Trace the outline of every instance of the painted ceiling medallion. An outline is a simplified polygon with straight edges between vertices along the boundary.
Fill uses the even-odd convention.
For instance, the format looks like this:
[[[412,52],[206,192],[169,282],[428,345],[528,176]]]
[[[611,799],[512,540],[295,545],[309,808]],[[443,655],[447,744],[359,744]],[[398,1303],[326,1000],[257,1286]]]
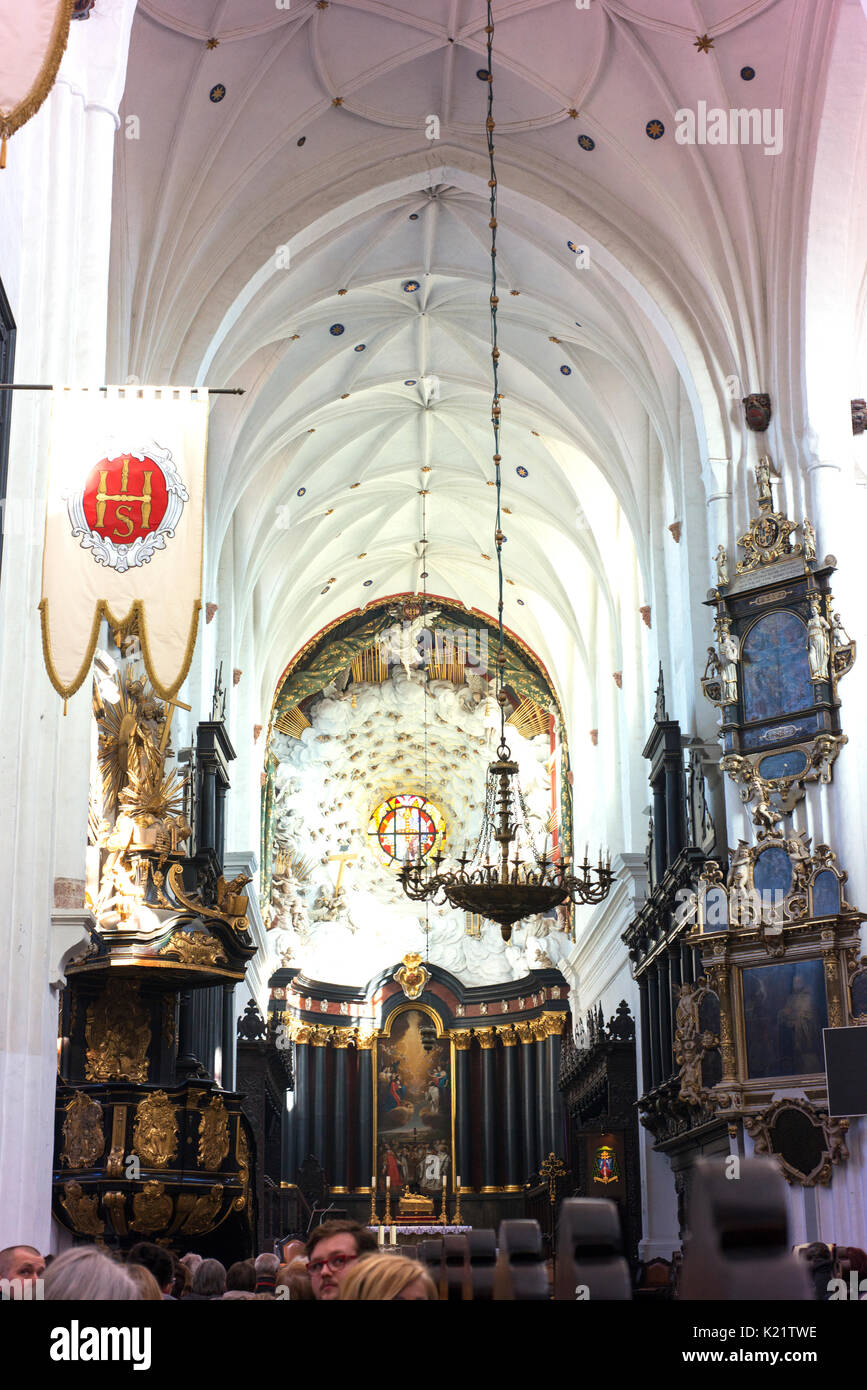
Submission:
[[[303,147],[306,142],[306,136],[302,136],[296,141],[297,147]]]
[[[209,98],[212,103],[218,103],[222,101],[226,94],[226,87],[222,84],[217,84],[210,89]]]
[[[326,595],[329,591],[329,587],[331,586],[326,585],[321,591],[321,595]]]
[[[299,498],[302,497],[306,494],[306,487],[302,487],[297,490],[297,494],[296,494]]]
[[[560,366],[560,372],[565,376],[571,375],[572,369],[568,365],[564,364]]]
[[[407,280],[402,287],[404,292],[411,293],[418,291],[420,287],[420,283],[415,280]]]
[[[577,254],[578,249],[578,245],[572,241],[567,241],[567,246],[570,251]]]
[[[356,482],[351,485],[350,486],[350,490],[356,489],[357,488],[361,485],[360,482]]]
[[[714,40],[706,34],[696,37],[694,44],[699,52],[709,53],[714,48]]]
[[[206,42],[206,48],[209,50],[213,50],[218,47],[220,42],[218,38],[214,37],[210,37]]]
[[[413,386],[417,384],[416,379],[406,379],[403,384],[406,386]]]
[[[756,75],[756,70],[750,65],[743,67],[740,71],[740,76],[743,81],[752,81]]]
[[[595,149],[595,142],[592,137],[586,134],[582,134],[577,138],[577,142],[582,149],[586,151],[591,151]]]
[[[525,606],[525,604],[524,600],[520,599],[516,599],[516,603],[520,606]]]
[[[342,288],[337,291],[338,296],[342,296],[347,295],[348,291],[346,288]]]
[[[409,220],[414,221],[419,220],[419,213],[410,213],[408,219]]]
[[[516,466],[516,474],[521,478],[528,478],[528,469],[524,466]]]
[[[487,82],[489,80],[490,76],[488,69],[482,68],[476,71],[476,75],[479,80]]]
[[[423,571],[420,576],[420,578],[425,579],[429,578],[429,574],[427,571]]]
[[[339,336],[343,334],[345,330],[345,325],[338,323],[330,325],[329,331],[332,336]]]
[[[363,582],[363,587],[370,587],[373,583],[373,579],[368,579]]]
[[[665,129],[663,122],[658,119],[652,119],[646,123],[646,133],[648,137],[654,140],[658,140],[664,135]]]
[[[366,348],[366,343],[362,343],[354,346],[354,352],[363,352]]]

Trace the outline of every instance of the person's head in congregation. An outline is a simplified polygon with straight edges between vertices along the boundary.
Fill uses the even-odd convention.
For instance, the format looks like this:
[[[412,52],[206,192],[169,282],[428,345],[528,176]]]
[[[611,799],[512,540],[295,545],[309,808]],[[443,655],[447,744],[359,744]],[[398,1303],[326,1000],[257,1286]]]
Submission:
[[[173,1257],[165,1248],[154,1243],[142,1241],[132,1247],[127,1258],[127,1267],[140,1266],[149,1271],[156,1281],[161,1297],[165,1299],[173,1299],[174,1267]]]
[[[191,1291],[187,1296],[188,1299],[200,1301],[221,1298],[226,1291],[226,1270],[223,1264],[218,1260],[209,1258],[201,1261],[194,1273]]]
[[[22,1283],[34,1283],[44,1274],[46,1262],[38,1250],[31,1245],[16,1245],[0,1250],[0,1279],[9,1280],[16,1280]]]
[[[359,1261],[348,1270],[340,1288],[339,1297],[343,1301],[434,1301],[438,1299],[437,1289],[428,1271],[420,1262],[389,1253],[372,1255]]]
[[[254,1292],[256,1285],[256,1271],[253,1259],[248,1259],[234,1262],[227,1270],[226,1277],[226,1292]]]
[[[377,1249],[375,1235],[359,1223],[346,1220],[339,1220],[324,1223],[313,1230],[307,1241],[308,1272],[316,1301],[337,1301],[343,1281],[349,1268],[362,1257],[367,1257]]]
[[[165,1297],[155,1277],[148,1268],[143,1265],[128,1261],[126,1267],[127,1272],[133,1280],[139,1290],[139,1296],[142,1301],[162,1301]]]
[[[141,1287],[129,1269],[94,1246],[81,1246],[64,1252],[54,1260],[45,1275],[44,1294],[46,1301],[142,1301]]]
[[[275,1288],[275,1282],[280,1263],[278,1256],[272,1253],[262,1253],[254,1260],[255,1278],[255,1293],[273,1293]]]

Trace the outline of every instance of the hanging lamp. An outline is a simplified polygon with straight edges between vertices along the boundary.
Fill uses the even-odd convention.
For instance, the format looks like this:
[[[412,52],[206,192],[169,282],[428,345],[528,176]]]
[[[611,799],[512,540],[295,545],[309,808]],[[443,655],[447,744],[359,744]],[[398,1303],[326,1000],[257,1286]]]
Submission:
[[[498,576],[498,641],[495,688],[499,714],[500,734],[496,760],[488,766],[483,823],[473,854],[463,853],[455,868],[442,872],[443,857],[439,852],[428,862],[421,857],[403,864],[399,879],[409,899],[444,904],[499,922],[504,941],[509,941],[514,923],[566,903],[596,904],[608,896],[613,879],[609,855],[592,866],[587,856],[570,871],[569,861],[548,859],[547,842],[541,856],[536,850],[519,781],[518,763],[513,760],[505,737],[505,707],[509,700],[504,685],[505,652],[503,622],[503,588],[501,506],[500,401],[498,374],[496,237],[497,227],[497,182],[494,157],[493,80],[492,50],[494,29],[491,4],[488,0],[486,24],[488,100],[485,126],[490,170],[491,288],[490,301],[493,384],[491,418],[493,430],[496,503],[495,539]]]

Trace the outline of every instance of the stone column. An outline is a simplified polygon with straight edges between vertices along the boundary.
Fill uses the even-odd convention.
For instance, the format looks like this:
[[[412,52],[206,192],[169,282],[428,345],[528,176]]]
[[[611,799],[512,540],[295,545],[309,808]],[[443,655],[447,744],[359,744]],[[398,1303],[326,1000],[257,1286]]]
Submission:
[[[296,1139],[295,1162],[296,1171],[304,1163],[311,1151],[311,1113],[309,1076],[310,1030],[306,1025],[296,1028],[295,1039],[295,1133]]]
[[[222,1085],[225,1090],[233,1091],[235,1084],[235,1061],[236,1027],[234,996],[235,984],[225,984],[222,991]]]
[[[455,1145],[455,1176],[461,1176],[462,1188],[469,1189],[472,1185],[471,1104],[469,1053],[472,1037],[469,1029],[453,1030],[452,1037],[455,1049],[455,1116],[456,1122]]]
[[[532,1025],[535,1039],[534,1048],[536,1067],[536,1089],[537,1129],[538,1143],[541,1151],[537,1159],[537,1165],[548,1155],[552,1147],[550,1116],[548,1100],[546,1042],[545,1022],[540,1018],[533,1021]]]
[[[504,1145],[504,1190],[517,1192],[521,1190],[518,1143],[519,1109],[517,1066],[517,1049],[518,1035],[514,1027],[509,1026],[501,1030],[500,1037],[503,1045],[504,1075],[503,1129]]]
[[[648,967],[647,973],[649,1010],[649,1032],[651,1067],[651,1089],[655,1089],[662,1081],[661,1064],[660,1041],[660,1008],[657,966],[653,964]]]
[[[334,1051],[334,1084],[332,1104],[333,1124],[330,1185],[332,1192],[343,1193],[348,1192],[347,1183],[347,1050],[350,1039],[350,1029],[335,1030],[332,1040]]]
[[[672,1030],[672,1016],[669,973],[667,953],[663,953],[658,962],[657,969],[659,988],[659,1004],[661,1081],[667,1081],[673,1069]]]
[[[84,895],[87,837],[91,718],[89,678],[69,703],[67,715],[45,672],[38,615],[49,447],[50,395],[17,391],[12,402],[7,497],[18,523],[5,529],[0,594],[0,778],[6,793],[0,806],[0,841],[8,848],[0,863],[0,948],[4,969],[0,1020],[0,1247],[23,1241],[45,1252],[57,1247],[57,1230],[50,1217],[58,1000],[67,961],[87,940]],[[24,383],[104,382],[114,147],[135,0],[104,0],[97,20],[73,24],[55,86],[39,112],[11,139],[0,199],[0,264],[17,330],[15,378]]]
[[[373,1093],[374,1081],[372,1063],[373,1035],[360,1033],[357,1038],[358,1056],[358,1109],[357,1132],[357,1167],[360,1183],[363,1187],[367,1187],[368,1177],[376,1171],[373,1128]]]
[[[643,1092],[649,1092],[652,1088],[651,1052],[650,1039],[650,1025],[648,980],[646,974],[642,974],[637,981],[639,990],[642,1067],[642,1082]]]
[[[535,1058],[534,1037],[531,1025],[524,1021],[515,1026],[522,1045],[521,1061],[522,1075],[521,1095],[523,1180],[528,1181],[532,1173],[537,1171],[542,1156],[537,1153],[538,1148],[535,1100]]]
[[[481,1140],[482,1175],[481,1191],[496,1191],[496,1135],[497,1131],[496,1114],[496,1032],[494,1028],[475,1030],[481,1049],[481,1103],[482,1107]]]
[[[313,1026],[311,1032],[313,1071],[311,1104],[312,1118],[313,1154],[326,1173],[326,1178],[330,1184],[331,1174],[327,1173],[328,1155],[326,1144],[327,1134],[327,1122],[330,1100],[326,1088],[326,1050],[329,1030],[323,1026]]]
[[[547,1090],[551,1145],[551,1149],[560,1157],[565,1157],[565,1139],[563,1134],[562,1113],[563,1108],[559,1086],[560,1061],[562,1042],[561,1037],[566,1015],[559,1013],[545,1015],[546,1039],[544,1046],[546,1055],[547,1077]]]

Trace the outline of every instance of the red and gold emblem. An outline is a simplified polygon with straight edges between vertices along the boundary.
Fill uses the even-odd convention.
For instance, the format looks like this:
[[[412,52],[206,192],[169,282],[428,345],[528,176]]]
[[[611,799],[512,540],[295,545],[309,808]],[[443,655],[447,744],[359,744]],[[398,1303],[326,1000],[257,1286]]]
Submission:
[[[123,572],[132,567],[145,564],[172,538],[189,496],[169,451],[152,444],[147,448],[104,457],[92,468],[81,491],[66,496],[73,537],[81,537],[82,548],[90,549],[96,562]]]

